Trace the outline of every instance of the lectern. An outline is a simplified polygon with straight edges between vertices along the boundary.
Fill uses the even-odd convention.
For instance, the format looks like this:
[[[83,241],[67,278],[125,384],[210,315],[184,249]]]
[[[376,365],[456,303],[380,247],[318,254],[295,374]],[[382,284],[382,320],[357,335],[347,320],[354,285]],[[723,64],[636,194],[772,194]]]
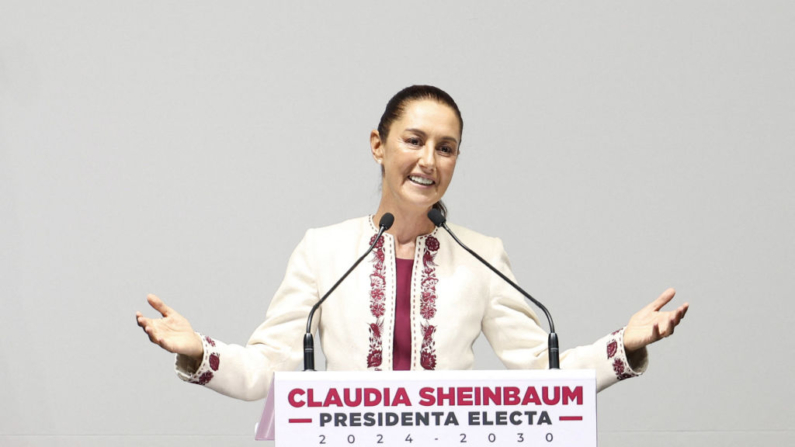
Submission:
[[[276,440],[277,446],[426,446],[523,446],[528,445],[593,447],[597,446],[596,417],[596,372],[589,370],[507,371],[408,371],[386,372],[276,372],[261,420],[257,425],[255,440]]]

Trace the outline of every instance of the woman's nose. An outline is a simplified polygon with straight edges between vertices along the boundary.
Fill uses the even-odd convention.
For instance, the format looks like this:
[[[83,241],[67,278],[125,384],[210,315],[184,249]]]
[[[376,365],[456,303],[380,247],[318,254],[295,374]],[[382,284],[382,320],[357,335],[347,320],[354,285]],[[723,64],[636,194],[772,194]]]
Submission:
[[[435,167],[436,157],[436,153],[435,149],[432,145],[426,144],[422,149],[420,156],[419,163],[422,168],[432,171]]]

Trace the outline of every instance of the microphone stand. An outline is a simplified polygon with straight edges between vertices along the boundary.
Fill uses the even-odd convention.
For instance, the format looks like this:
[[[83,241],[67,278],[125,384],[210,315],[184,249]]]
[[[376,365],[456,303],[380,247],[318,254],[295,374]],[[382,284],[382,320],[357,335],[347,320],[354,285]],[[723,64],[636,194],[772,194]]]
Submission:
[[[314,356],[314,340],[311,327],[314,314],[320,306],[330,295],[337,287],[374,248],[383,233],[389,229],[394,222],[394,216],[390,213],[385,213],[380,220],[379,225],[379,230],[373,242],[368,249],[323,296],[318,302],[314,304],[308,316],[305,335],[303,343],[304,347],[304,371],[315,371]]]
[[[548,338],[549,364],[549,369],[559,369],[559,340],[554,328],[554,324],[550,313],[547,308],[519,286],[459,240],[447,225],[445,217],[437,209],[432,209],[428,214],[429,219],[437,226],[444,228],[459,245],[490,269],[537,306],[544,312],[548,320],[550,331]]]

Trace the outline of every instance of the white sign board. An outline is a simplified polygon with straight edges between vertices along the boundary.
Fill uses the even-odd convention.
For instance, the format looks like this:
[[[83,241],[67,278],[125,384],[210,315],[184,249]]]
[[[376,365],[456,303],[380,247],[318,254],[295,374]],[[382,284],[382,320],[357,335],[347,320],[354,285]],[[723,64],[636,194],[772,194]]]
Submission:
[[[282,372],[276,373],[263,417],[257,431],[257,439],[273,439],[266,435],[268,419],[273,418],[277,446],[399,446],[403,447],[464,445],[469,446],[490,446],[527,445],[596,447],[596,387],[595,372],[587,370],[543,371],[420,371],[380,372]]]

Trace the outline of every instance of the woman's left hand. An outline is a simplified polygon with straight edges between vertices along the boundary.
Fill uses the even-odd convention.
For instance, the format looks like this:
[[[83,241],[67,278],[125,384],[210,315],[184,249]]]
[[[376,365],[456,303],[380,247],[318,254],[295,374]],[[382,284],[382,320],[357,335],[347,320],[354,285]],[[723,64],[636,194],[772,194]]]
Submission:
[[[624,331],[623,336],[625,351],[629,354],[661,339],[672,335],[675,328],[686,314],[689,304],[685,303],[676,310],[667,312],[659,310],[675,296],[675,289],[669,288],[655,300],[632,316]]]

